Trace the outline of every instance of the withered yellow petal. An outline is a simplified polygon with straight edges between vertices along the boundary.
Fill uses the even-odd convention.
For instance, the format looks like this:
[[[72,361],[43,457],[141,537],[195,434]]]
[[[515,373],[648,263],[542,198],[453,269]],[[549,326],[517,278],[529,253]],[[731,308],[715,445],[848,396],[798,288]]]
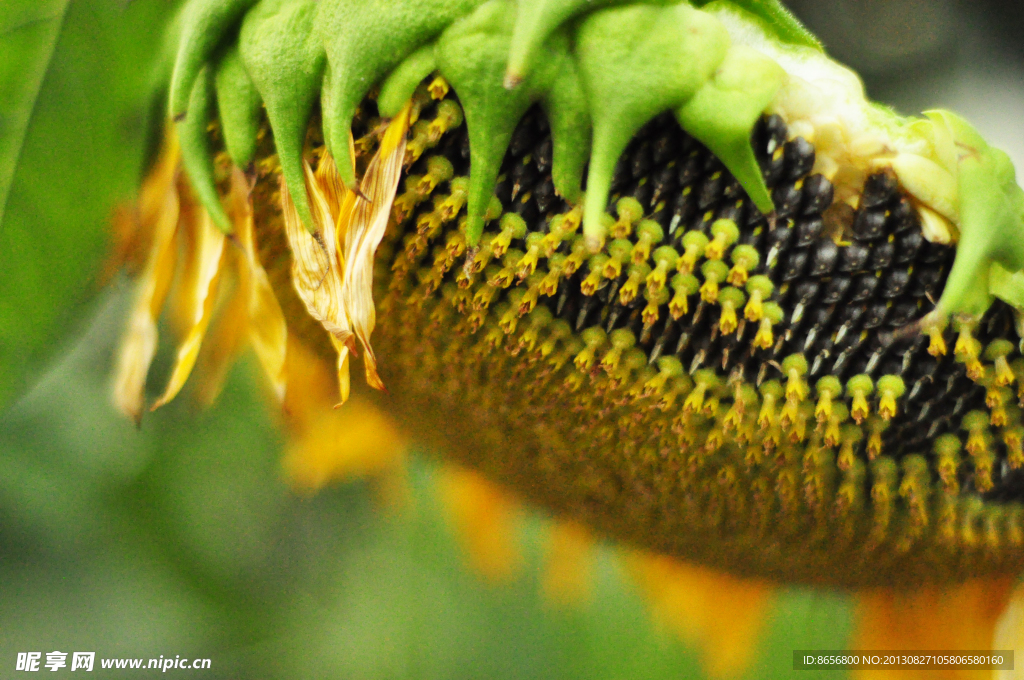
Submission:
[[[162,205],[155,223],[153,237],[147,261],[138,285],[135,303],[129,319],[128,329],[119,349],[113,385],[114,406],[137,422],[141,419],[146,377],[157,346],[157,321],[172,280],[175,266],[176,252],[173,247],[179,212],[179,195],[173,181],[165,186]]]
[[[351,388],[350,367],[349,360],[350,362],[351,349],[349,345],[343,342],[333,335],[330,335],[331,341],[337,353],[336,369],[340,400],[337,406],[344,404],[349,398]]]
[[[374,388],[383,390],[383,385],[377,373],[375,356],[369,339],[376,324],[376,312],[372,294],[374,255],[384,235],[401,174],[405,150],[411,104],[407,104],[391,122],[383,137],[380,148],[368,166],[360,187],[362,197],[357,197],[354,192],[349,192],[342,205],[338,226],[339,238],[344,244],[344,257],[343,300],[353,330],[363,347],[366,381]]]
[[[189,313],[190,326],[178,349],[174,367],[164,394],[153,405],[151,410],[155,410],[172,400],[180,391],[192,371],[212,315],[217,295],[218,283],[224,251],[225,234],[217,228],[208,213],[203,209],[198,222],[194,244],[196,265],[189,274],[194,280],[187,281],[185,287],[192,294],[181,302]]]
[[[330,214],[336,221],[340,211],[342,203],[349,190],[342,181],[339,174],[333,157],[325,152],[314,174],[316,182],[323,194]],[[355,156],[353,151],[351,157],[354,161]]]
[[[339,384],[343,403],[348,394],[348,354],[354,338],[344,307],[342,296],[342,265],[336,244],[335,227],[325,195],[318,187],[310,167],[305,163],[307,193],[310,197],[316,231],[315,235],[310,234],[302,224],[287,187],[282,179],[281,200],[286,233],[293,256],[292,277],[294,288],[308,311],[330,334],[338,352]]]
[[[235,230],[242,253],[238,259],[238,278],[241,284],[240,294],[244,295],[247,313],[248,337],[278,400],[283,401],[285,394],[285,361],[287,350],[287,325],[282,309],[265,270],[257,256],[254,229],[254,219],[249,184],[241,170],[237,168],[233,169],[231,191]]]

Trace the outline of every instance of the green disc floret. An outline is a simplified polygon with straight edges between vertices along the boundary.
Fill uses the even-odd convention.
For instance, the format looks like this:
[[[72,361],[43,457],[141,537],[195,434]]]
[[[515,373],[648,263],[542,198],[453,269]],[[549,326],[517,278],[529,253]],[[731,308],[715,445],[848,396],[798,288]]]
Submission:
[[[839,380],[836,376],[828,375],[819,379],[815,386],[816,392],[820,395],[827,394],[834,398],[842,394],[842,386]]]
[[[746,284],[746,290],[750,295],[759,294],[764,299],[769,298],[774,291],[774,284],[767,276],[761,275],[756,275],[749,278]]]
[[[1011,341],[1001,338],[991,342],[986,348],[984,354],[985,359],[993,361],[999,358],[1003,358],[1012,353],[1015,348]]]
[[[713,240],[705,247],[705,256],[711,259],[722,259],[727,248],[734,244],[739,239],[739,231],[735,222],[730,219],[718,219],[712,224],[711,229]]]
[[[666,375],[667,377],[672,378],[683,374],[684,368],[682,363],[676,356],[661,356],[656,362],[659,372]]]
[[[661,246],[654,251],[653,256],[656,265],[660,266],[664,265],[665,269],[670,269],[675,266],[679,258],[678,252],[671,246]]]
[[[671,279],[670,286],[676,291],[681,291],[688,295],[693,295],[700,289],[700,282],[694,275],[678,273]]]
[[[808,365],[806,359],[803,354],[791,354],[784,359],[782,363],[782,369],[784,373],[788,375],[795,372],[797,375],[802,376],[806,374],[808,370]]]
[[[742,244],[735,247],[731,254],[731,259],[734,265],[740,266],[749,271],[757,267],[760,259],[760,255],[755,247],[747,244]]]
[[[784,311],[776,302],[768,302],[764,304],[763,309],[764,319],[768,321],[772,324],[776,324],[781,323],[784,317]]]

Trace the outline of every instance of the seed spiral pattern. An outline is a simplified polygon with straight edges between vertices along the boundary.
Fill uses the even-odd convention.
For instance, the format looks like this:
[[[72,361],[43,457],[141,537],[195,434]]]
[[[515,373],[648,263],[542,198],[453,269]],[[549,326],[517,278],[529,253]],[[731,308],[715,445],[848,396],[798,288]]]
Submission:
[[[953,260],[955,247],[926,242],[915,214],[890,174],[872,175],[857,210],[832,215],[831,184],[813,169],[814,148],[775,117],[761,119],[752,142],[778,207],[774,222],[763,216],[717,159],[669,116],[659,116],[634,136],[616,169],[606,221],[612,238],[598,255],[584,249],[576,210],[554,193],[550,173],[551,140],[544,113],[536,107],[519,124],[507,151],[479,250],[466,247],[465,202],[468,142],[453,94],[423,108],[421,132],[439,118],[447,120],[445,133],[418,141],[414,130],[390,229],[378,253],[379,341],[388,401],[442,448],[567,516],[581,518],[628,541],[747,573],[851,585],[954,578],[1018,565],[1024,529],[1021,417],[1014,389],[993,384],[999,350],[1020,385],[1013,318],[1008,306],[996,303],[970,337],[983,346],[983,377],[972,379],[963,354],[930,355],[928,336],[903,332],[933,309]],[[256,189],[259,224],[280,225],[275,173],[269,169]],[[355,129],[372,131],[376,107],[367,100]],[[283,245],[272,225],[260,237]],[[268,271],[287,269],[265,253]],[[957,343],[952,327],[942,336],[950,348]]]
[[[1024,307],[1024,197],[1007,158],[956,115],[938,110],[909,120],[867,102],[856,76],[827,58],[816,42],[775,0],[642,4],[581,0],[373,0],[192,0],[186,7],[169,97],[184,166],[208,218],[226,231],[250,223],[261,266],[242,265],[268,277],[277,344],[261,355],[281,390],[284,325],[336,361],[342,402],[349,396],[349,360],[361,346],[368,383],[442,449],[552,509],[642,546],[746,573],[849,585],[957,579],[1020,567],[1024,553],[1024,362],[1016,321]],[[179,360],[167,399],[176,394],[192,365]],[[224,236],[204,251],[213,265]],[[141,329],[155,323],[140,306]]]

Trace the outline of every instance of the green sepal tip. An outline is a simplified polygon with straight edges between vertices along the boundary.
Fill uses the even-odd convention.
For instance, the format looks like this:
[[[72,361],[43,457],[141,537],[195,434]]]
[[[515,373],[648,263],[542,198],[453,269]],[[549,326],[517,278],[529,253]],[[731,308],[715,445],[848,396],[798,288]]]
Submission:
[[[303,153],[309,120],[318,94],[322,76],[324,60],[323,50],[310,38],[317,5],[316,0],[264,0],[244,19],[239,38],[240,52],[247,70],[264,102],[274,137],[282,174],[304,226],[312,232],[315,228],[305,186]]]
[[[224,53],[217,64],[214,78],[219,116],[226,148],[234,163],[240,167],[246,167],[255,156],[262,102],[254,84],[246,71],[236,43],[232,44]]]
[[[676,111],[677,118],[686,131],[699,140],[715,154],[745,189],[753,202],[762,213],[769,214],[774,210],[772,199],[751,144],[751,133],[756,123],[774,98],[786,77],[785,71],[771,59],[746,46],[734,45],[728,52],[712,78],[688,101]]]
[[[171,82],[169,99],[170,115],[179,120],[186,112],[196,79],[226,35],[240,20],[245,12],[255,4],[258,0],[194,0],[186,5],[182,12],[180,20],[180,35]]]
[[[213,98],[213,80],[210,67],[203,67],[194,82],[185,117],[177,123],[182,162],[197,197],[219,229],[229,234],[232,230],[231,223],[223,207],[215,184],[213,162],[209,141],[207,128],[214,115]]]
[[[582,20],[576,34],[576,50],[593,120],[593,145],[587,181],[587,193],[584,214],[584,233],[593,249],[604,235],[599,219],[605,210],[615,165],[630,140],[645,123],[663,111],[676,108],[691,98],[708,80],[725,57],[731,42],[727,31],[717,19],[686,4],[669,6],[635,5],[594,11]]]
[[[961,314],[977,317],[984,313],[996,296],[1019,310],[1024,310],[1024,191],[1017,185],[1014,168],[1007,154],[988,145],[973,126],[957,115],[947,111],[930,111],[925,113],[944,134],[947,148],[938,150],[941,159],[956,178],[959,203],[960,233],[956,257],[937,307],[942,315]]]
[[[341,178],[350,188],[355,186],[356,180],[348,145],[348,136],[357,107],[373,87],[378,84],[411,53],[433,40],[455,20],[467,14],[480,4],[481,0],[417,0],[413,2],[397,3],[392,0],[344,0],[336,2],[321,2],[316,22],[315,39],[323,43],[329,64],[323,83],[323,106],[324,136],[330,153],[334,156]]]

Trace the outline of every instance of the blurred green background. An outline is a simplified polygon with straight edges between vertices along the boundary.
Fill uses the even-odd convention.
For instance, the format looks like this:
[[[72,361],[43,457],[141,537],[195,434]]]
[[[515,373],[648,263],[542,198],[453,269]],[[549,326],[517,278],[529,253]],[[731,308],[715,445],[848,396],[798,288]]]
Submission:
[[[487,585],[468,570],[438,504],[432,463],[416,457],[410,474],[416,503],[402,515],[381,514],[366,483],[335,486],[310,499],[292,494],[279,471],[281,439],[261,402],[250,360],[238,364],[217,406],[202,413],[183,398],[133,428],[109,407],[110,356],[124,323],[128,286],[121,278],[100,292],[94,278],[106,253],[110,211],[135,193],[162,109],[154,96],[163,31],[176,6],[167,0],[6,0],[0,4],[0,677],[13,676],[17,651],[95,651],[98,657],[208,656],[211,671],[169,671],[219,678],[700,678],[699,650],[656,626],[613,548],[601,545],[595,556],[594,594],[590,605],[566,611],[544,603],[538,584],[547,518],[530,513],[520,525],[527,566],[508,586]],[[1024,164],[1024,66],[1003,31],[1020,12],[1002,6],[945,2],[885,2],[885,21],[858,21],[878,0],[793,4],[840,56],[866,71],[871,94],[908,111],[941,104],[966,112],[992,140]],[[782,591],[771,609],[748,678],[789,677],[793,648],[842,648],[850,632],[852,600],[843,594],[796,588]]]

